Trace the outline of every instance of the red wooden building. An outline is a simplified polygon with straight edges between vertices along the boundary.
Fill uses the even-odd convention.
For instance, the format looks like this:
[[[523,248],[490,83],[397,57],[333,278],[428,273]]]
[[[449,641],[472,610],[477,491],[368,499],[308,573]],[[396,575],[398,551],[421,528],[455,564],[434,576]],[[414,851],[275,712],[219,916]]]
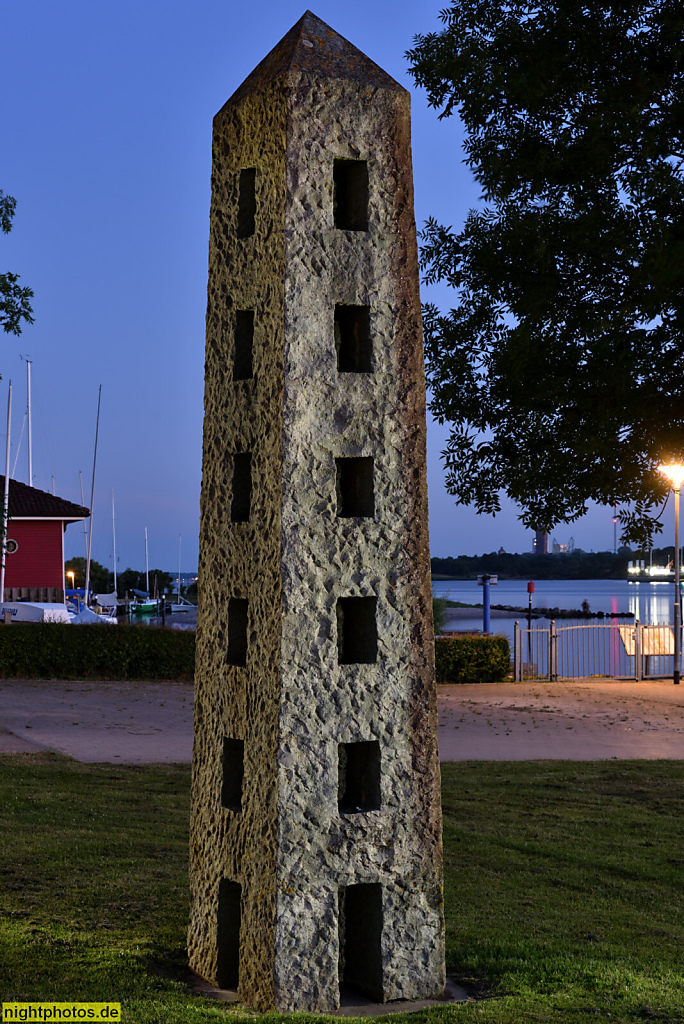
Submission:
[[[81,521],[90,515],[88,509],[15,480],[10,480],[9,497],[8,549],[6,559],[4,601],[26,600],[45,602],[64,601],[64,534],[68,524]],[[0,475],[0,509],[4,490],[4,476]]]

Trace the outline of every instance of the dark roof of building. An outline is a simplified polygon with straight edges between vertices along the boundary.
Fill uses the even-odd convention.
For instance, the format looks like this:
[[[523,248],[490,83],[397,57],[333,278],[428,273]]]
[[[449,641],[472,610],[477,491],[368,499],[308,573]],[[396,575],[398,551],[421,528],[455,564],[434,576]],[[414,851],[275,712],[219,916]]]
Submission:
[[[9,495],[9,518],[51,518],[65,520],[79,520],[87,517],[91,514],[88,509],[56,496],[10,478]],[[0,509],[2,505],[2,497],[4,493],[4,476],[0,474]]]
[[[320,76],[354,81],[380,88],[405,91],[401,85],[363,53],[308,10],[249,75],[225,104],[232,105],[276,78],[290,71],[298,71]]]

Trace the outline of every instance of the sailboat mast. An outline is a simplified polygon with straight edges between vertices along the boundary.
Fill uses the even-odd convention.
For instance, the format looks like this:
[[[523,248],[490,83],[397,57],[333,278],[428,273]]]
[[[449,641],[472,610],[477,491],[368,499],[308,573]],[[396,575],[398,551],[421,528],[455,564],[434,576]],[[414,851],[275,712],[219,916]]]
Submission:
[[[0,600],[4,602],[6,559],[6,550],[8,526],[9,494],[10,456],[11,417],[12,397],[12,384],[10,379],[9,384],[7,414],[6,466],[5,470],[4,491],[2,522],[2,546],[0,564]]]
[[[28,431],[28,485],[33,488],[32,448],[32,422],[31,399],[31,372],[32,360],[27,359],[27,409]]]
[[[83,518],[84,540],[84,550],[87,559],[88,545],[88,536],[87,519]],[[80,492],[81,496],[81,506],[84,507],[85,505],[83,485],[82,473],[79,469]]]
[[[149,576],[148,553],[148,531],[146,525],[145,530],[145,564],[146,586],[146,592],[149,597]]]
[[[118,593],[117,588],[117,568],[116,545],[115,518],[114,491],[112,487],[112,520],[113,542],[113,570],[114,592],[116,594]]]
[[[180,604],[181,588],[181,545],[182,535],[179,535],[179,550],[178,573],[178,583],[177,588],[178,600]]]
[[[91,491],[90,516],[90,528],[88,534],[88,540],[86,566],[85,593],[84,598],[86,608],[88,605],[88,596],[90,580],[91,547],[92,543],[93,525],[94,493],[96,464],[99,430],[99,426],[102,386],[99,385],[94,452]]]

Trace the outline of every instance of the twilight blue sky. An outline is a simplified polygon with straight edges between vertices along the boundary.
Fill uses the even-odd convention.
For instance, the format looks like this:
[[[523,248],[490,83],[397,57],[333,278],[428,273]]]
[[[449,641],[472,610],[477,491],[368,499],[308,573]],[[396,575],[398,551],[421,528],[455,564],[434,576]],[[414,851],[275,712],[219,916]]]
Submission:
[[[35,290],[35,321],[20,337],[0,336],[0,422],[4,422],[8,378],[14,381],[13,460],[20,434],[26,399],[25,355],[32,359],[34,485],[65,497],[80,502],[79,469],[89,496],[98,384],[103,386],[92,556],[112,567],[111,490],[116,494],[118,568],[144,565],[143,527],[148,526],[151,565],[171,569],[177,565],[179,534],[183,544],[183,572],[196,568],[201,451],[204,333],[212,117],[244,78],[307,8],[301,0],[265,0],[250,4],[208,0],[3,0],[0,15],[3,43],[0,82],[3,105],[0,187],[19,202],[12,234],[0,237],[0,269],[16,271]],[[462,161],[458,122],[439,122],[407,75],[404,53],[415,34],[437,28],[441,1],[420,4],[403,0],[318,0],[313,11],[413,91],[413,151],[418,225],[431,215],[458,226],[478,199],[478,190]],[[434,424],[429,427],[428,464],[433,555],[529,549],[532,536],[523,529],[511,504],[494,520],[457,506],[444,490],[439,455],[447,431]],[[557,538],[590,549],[612,548],[611,511],[597,508],[579,523],[556,529]],[[67,557],[83,553],[83,533],[74,525],[67,530]],[[24,431],[15,477],[26,480],[26,435]],[[430,296],[447,306],[448,291],[435,289]]]

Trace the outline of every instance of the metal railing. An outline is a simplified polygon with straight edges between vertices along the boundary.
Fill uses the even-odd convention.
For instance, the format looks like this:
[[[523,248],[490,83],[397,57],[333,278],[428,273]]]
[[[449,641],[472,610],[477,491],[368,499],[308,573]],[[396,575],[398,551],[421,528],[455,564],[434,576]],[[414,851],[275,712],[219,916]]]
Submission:
[[[555,620],[546,627],[521,627],[519,622],[515,622],[513,662],[515,681],[539,679],[549,680],[598,677],[636,680],[672,676],[674,667],[674,634],[672,626],[641,624],[637,621],[627,625],[614,622],[569,623],[557,627]]]

